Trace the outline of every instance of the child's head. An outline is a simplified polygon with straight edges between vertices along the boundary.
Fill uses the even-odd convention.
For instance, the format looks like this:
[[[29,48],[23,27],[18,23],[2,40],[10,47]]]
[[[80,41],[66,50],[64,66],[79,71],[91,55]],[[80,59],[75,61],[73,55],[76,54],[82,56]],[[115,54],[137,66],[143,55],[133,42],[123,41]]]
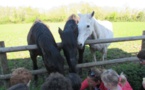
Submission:
[[[79,21],[78,17],[74,14],[73,14],[69,16],[68,20],[75,20],[76,23],[80,22]]]
[[[107,69],[109,70],[105,70],[102,74],[101,77],[102,81],[104,84],[106,88],[111,89],[117,87],[119,83],[124,84],[126,82],[126,78],[123,74],[119,75],[118,74],[117,72],[111,69]]]
[[[43,83],[42,88],[41,90],[72,90],[72,88],[70,80],[65,77],[61,74],[56,72],[57,73],[51,73],[47,79],[46,78],[46,82]]]
[[[99,69],[99,68],[94,67],[90,69],[88,75],[88,81],[89,85],[94,85],[92,86],[99,85],[101,81],[101,75],[103,71],[103,69]]]
[[[69,73],[67,76],[67,77],[71,82],[71,83],[73,90],[80,90],[81,85],[81,81],[82,81],[79,75],[75,73]]]
[[[23,83],[29,86],[28,84],[29,84],[32,78],[32,75],[30,71],[24,68],[19,68],[15,69],[12,73],[12,75],[10,79],[11,86],[14,85],[18,84],[19,83]]]

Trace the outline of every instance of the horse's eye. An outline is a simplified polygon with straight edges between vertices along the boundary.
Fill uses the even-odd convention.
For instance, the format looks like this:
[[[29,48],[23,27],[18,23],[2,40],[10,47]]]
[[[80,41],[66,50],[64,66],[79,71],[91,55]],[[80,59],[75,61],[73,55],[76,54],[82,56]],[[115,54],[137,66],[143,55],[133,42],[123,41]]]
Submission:
[[[91,27],[89,26],[91,25],[87,25],[87,28]]]

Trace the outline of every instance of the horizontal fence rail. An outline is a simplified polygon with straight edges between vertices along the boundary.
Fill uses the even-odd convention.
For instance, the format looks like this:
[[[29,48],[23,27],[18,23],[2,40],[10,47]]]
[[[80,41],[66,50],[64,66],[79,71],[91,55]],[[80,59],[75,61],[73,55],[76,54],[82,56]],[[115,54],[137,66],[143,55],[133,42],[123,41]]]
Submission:
[[[101,61],[93,62],[92,62],[80,64],[77,65],[78,68],[86,68],[95,66],[104,65],[113,64],[127,62],[134,62],[139,61],[137,57],[131,57],[127,58],[123,58],[110,60]],[[40,70],[35,70],[31,71],[33,75],[34,74],[40,74],[48,72],[45,70],[47,69],[38,69]],[[11,76],[11,74],[6,74],[4,75],[0,75],[0,79],[9,79]],[[68,69],[67,65],[66,67],[65,65],[65,69]]]
[[[88,40],[87,39],[86,44],[94,44],[105,43],[116,42],[127,41],[140,40],[145,39],[145,35],[141,35],[143,36],[137,36],[127,37],[117,38],[103,39],[92,40]]]
[[[107,43],[114,42],[127,41],[140,40],[145,39],[145,35],[141,36],[137,36],[131,37],[115,38],[105,39],[89,40],[88,40],[84,43],[87,44],[92,44]],[[35,45],[28,45],[26,46],[20,46],[10,47],[0,48],[0,53],[9,52],[21,51],[28,50],[37,49],[37,46]],[[57,47],[61,47],[61,43],[56,44],[59,46]]]

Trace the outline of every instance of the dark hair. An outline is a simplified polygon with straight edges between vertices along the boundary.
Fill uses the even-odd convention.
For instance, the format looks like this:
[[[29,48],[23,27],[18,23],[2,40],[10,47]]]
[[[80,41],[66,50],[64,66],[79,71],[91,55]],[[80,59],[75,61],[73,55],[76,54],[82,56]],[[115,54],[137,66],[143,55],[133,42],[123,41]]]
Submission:
[[[73,90],[80,90],[81,86],[81,81],[82,81],[79,75],[75,73],[69,73],[67,77],[70,81],[72,86]]]
[[[94,67],[90,69],[88,75],[91,79],[92,77],[92,80],[96,81],[94,82],[101,81],[101,75],[103,71],[103,69],[99,69],[99,68]]]
[[[29,90],[29,88],[26,84],[22,83],[21,83],[14,85],[7,90]]]
[[[42,90],[72,90],[71,82],[61,74],[57,72],[55,73],[51,73],[47,79],[46,78],[46,82],[44,82],[42,86]]]
[[[139,53],[137,55],[137,57],[141,59],[145,59],[145,50],[143,50],[139,51]]]

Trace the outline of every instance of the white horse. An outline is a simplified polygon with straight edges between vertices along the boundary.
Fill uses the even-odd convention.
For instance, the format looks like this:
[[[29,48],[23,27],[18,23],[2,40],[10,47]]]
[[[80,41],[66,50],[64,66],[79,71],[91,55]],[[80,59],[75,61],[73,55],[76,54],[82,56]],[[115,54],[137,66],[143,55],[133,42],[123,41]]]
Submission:
[[[79,32],[78,39],[78,44],[80,48],[83,48],[85,42],[90,36],[91,38],[92,39],[102,39],[113,38],[113,32],[112,23],[108,21],[101,21],[97,20],[93,17],[94,15],[94,11],[90,14],[78,14],[80,18],[78,25]],[[111,43],[105,43],[103,44],[90,44],[90,49],[93,55],[95,62],[96,60],[96,56],[95,52],[96,50],[101,51],[102,55],[103,53],[102,58],[103,62],[105,57],[106,57],[107,53],[107,49],[110,44]]]

